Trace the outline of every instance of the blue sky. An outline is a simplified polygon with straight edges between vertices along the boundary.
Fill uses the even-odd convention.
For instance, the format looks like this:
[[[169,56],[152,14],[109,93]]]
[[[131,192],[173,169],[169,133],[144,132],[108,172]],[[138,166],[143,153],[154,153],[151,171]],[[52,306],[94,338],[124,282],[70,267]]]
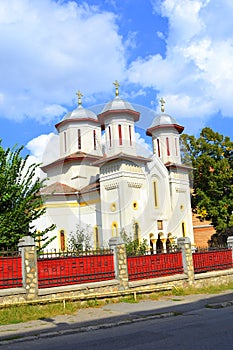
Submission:
[[[87,108],[105,103],[114,97],[114,89],[113,82],[117,79],[120,83],[120,96],[135,104],[144,106],[139,126],[143,129],[149,128],[153,118],[153,113],[148,113],[149,109],[159,114],[159,99],[163,96],[166,101],[165,111],[185,127],[185,132],[197,135],[204,126],[209,126],[215,130],[233,139],[233,0],[85,0],[64,1],[60,0],[0,0],[0,107],[1,129],[0,137],[4,146],[22,145],[38,160],[45,151],[47,141],[53,138],[55,133],[54,124],[61,120],[64,114],[77,106],[76,90],[83,92],[83,106]]]

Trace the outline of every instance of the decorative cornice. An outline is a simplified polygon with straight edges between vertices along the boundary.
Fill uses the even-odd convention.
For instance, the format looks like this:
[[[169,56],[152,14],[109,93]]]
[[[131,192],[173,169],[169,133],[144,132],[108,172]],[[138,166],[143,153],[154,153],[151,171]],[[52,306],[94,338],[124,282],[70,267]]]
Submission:
[[[119,183],[110,183],[112,184],[107,184],[104,186],[106,190],[111,190],[115,189],[119,187]]]
[[[142,183],[131,182],[127,182],[128,186],[128,187],[135,188],[141,188],[142,187]]]

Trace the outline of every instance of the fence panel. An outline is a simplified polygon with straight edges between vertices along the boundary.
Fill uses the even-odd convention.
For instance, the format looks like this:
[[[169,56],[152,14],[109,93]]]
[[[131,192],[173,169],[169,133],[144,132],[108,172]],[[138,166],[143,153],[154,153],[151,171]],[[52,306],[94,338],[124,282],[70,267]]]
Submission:
[[[194,271],[196,273],[200,273],[215,270],[220,270],[229,269],[233,267],[232,258],[232,250],[227,248],[223,249],[215,250],[204,250],[197,252],[193,253],[193,257]]]
[[[0,289],[13,288],[18,287],[22,287],[22,260],[21,256],[18,255],[18,252],[10,252],[6,251],[8,252],[0,252]]]
[[[38,284],[39,288],[44,288],[74,284],[78,284],[94,282],[115,279],[113,253],[106,253],[102,255],[93,254],[78,256],[69,256],[52,257],[39,257],[37,262],[38,270]]]
[[[129,281],[139,280],[164,276],[183,273],[182,254],[181,252],[176,252],[172,253],[167,253],[151,255],[139,256],[131,257],[131,256],[127,258],[128,269]]]

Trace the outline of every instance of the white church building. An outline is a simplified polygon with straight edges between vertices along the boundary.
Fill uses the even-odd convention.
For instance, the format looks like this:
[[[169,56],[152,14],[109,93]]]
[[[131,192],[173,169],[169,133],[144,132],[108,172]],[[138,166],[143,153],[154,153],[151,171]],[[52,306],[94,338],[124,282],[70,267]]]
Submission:
[[[173,118],[164,112],[164,102],[161,98],[161,114],[155,117],[152,123],[145,132],[151,137],[153,153],[152,157],[143,157],[136,149],[135,124],[139,121],[140,113],[128,102],[119,97],[119,83],[115,82],[115,98],[106,104],[101,112],[97,115],[92,111],[82,107],[82,93],[78,93],[78,107],[65,115],[61,121],[55,125],[59,136],[60,150],[60,156],[47,164],[43,164],[41,168],[47,177],[47,186],[42,192],[47,213],[39,219],[37,223],[38,230],[44,229],[54,223],[57,228],[49,234],[56,237],[50,244],[48,248],[66,250],[70,235],[78,228],[88,228],[93,248],[106,247],[110,238],[119,236],[123,232],[135,239],[141,240],[146,239],[151,250],[161,249],[165,251],[170,243],[176,243],[176,238],[188,236],[194,244],[190,195],[189,173],[191,169],[181,163],[179,136],[184,128]],[[103,143],[103,134],[105,138]]]

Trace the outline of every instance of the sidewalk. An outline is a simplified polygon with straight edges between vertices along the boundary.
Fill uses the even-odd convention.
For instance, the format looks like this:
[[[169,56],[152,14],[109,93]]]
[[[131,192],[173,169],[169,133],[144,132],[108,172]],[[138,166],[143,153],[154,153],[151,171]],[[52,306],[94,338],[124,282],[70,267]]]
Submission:
[[[138,322],[154,318],[171,317],[180,314],[188,313],[206,307],[217,308],[233,306],[233,291],[227,291],[220,294],[201,294],[197,295],[165,297],[159,300],[146,300],[135,303],[125,303],[109,304],[101,307],[82,309],[78,310],[76,314],[72,315],[66,315],[58,316],[41,320],[37,320],[24,323],[7,325],[0,326],[0,346],[5,344],[43,337],[54,337],[63,334],[70,334],[78,332],[87,332],[95,329],[104,328],[108,328],[122,325],[128,323]]]

